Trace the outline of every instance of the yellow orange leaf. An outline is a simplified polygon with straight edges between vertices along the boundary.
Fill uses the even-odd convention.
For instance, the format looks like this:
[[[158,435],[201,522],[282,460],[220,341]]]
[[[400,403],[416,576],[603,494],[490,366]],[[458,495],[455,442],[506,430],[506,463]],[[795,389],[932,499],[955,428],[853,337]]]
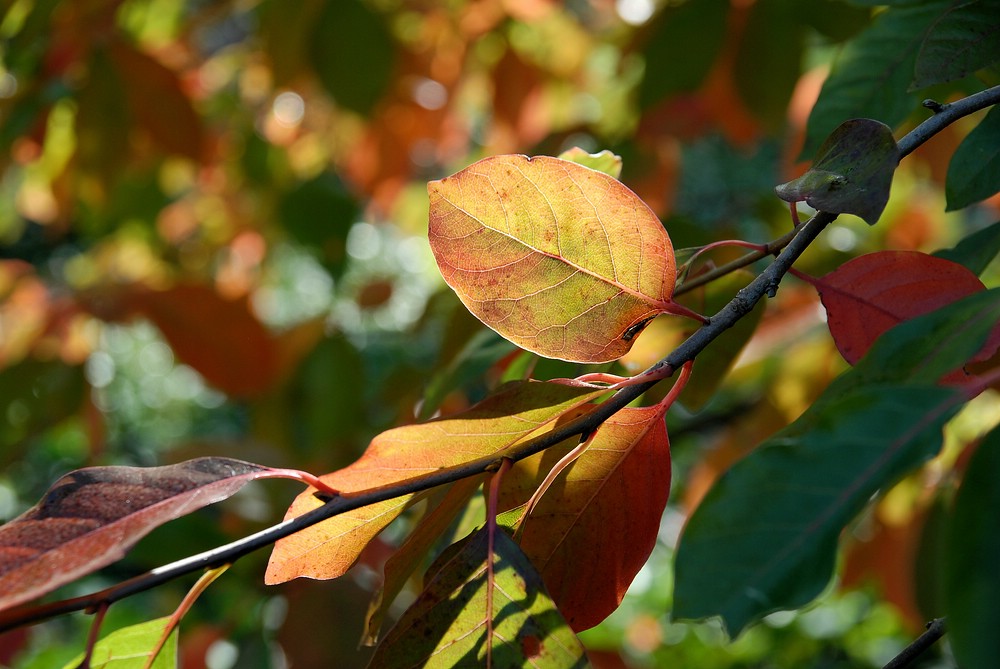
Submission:
[[[474,315],[495,331],[521,347],[547,357],[586,363],[608,362],[627,353],[636,334],[658,313],[680,313],[671,299],[676,275],[672,244],[657,216],[630,190],[609,175],[557,158],[504,155],[484,159],[449,177],[429,184],[430,213],[429,238],[442,276]]]

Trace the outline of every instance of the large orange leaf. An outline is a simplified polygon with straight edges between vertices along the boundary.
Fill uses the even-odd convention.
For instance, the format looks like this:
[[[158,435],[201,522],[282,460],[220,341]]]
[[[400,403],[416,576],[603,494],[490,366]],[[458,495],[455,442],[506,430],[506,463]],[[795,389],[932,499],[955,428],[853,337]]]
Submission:
[[[248,482],[257,478],[289,477],[289,472],[227,458],[204,457],[173,465],[150,468],[128,467],[95,467],[78,470],[61,477],[34,507],[0,527],[0,610],[32,599],[121,558],[127,549],[157,526],[232,495]]]
[[[474,315],[494,330],[521,347],[547,357],[590,363],[612,361],[626,354],[639,330],[657,313],[679,313],[671,298],[675,280],[675,265],[671,241],[657,217],[632,191],[610,176],[575,163],[553,158],[505,155],[484,159],[449,177],[429,183],[430,214],[429,239],[443,277]]]
[[[839,350],[847,362],[853,365],[862,357],[881,334],[899,323],[930,312],[985,289],[978,277],[965,267],[949,260],[912,251],[882,251],[864,255],[846,262],[837,269],[820,278],[804,277],[815,286],[827,311],[829,328]],[[976,360],[988,358],[1000,343],[1000,326],[994,332]]]
[[[629,585],[648,558],[654,546],[670,488],[671,468],[668,437],[663,419],[662,405],[640,408],[625,408],[603,424],[588,449],[551,484],[524,522],[521,546],[541,574],[548,591],[575,632],[593,627],[617,609]],[[514,468],[509,475],[512,487],[537,485],[540,459]]]
[[[377,436],[360,459],[348,467],[321,477],[325,483],[347,495],[381,486],[394,484],[491,455],[501,455],[510,447],[527,438],[552,430],[559,418],[576,413],[603,392],[529,381],[510,384],[496,394],[464,412],[429,422],[395,428]],[[271,556],[264,581],[272,585],[300,577],[323,579],[335,578],[346,572],[355,562],[363,549],[379,532],[402,512],[413,496],[407,495],[338,515],[277,542]],[[298,516],[322,504],[308,489],[296,498],[286,514],[286,519]]]

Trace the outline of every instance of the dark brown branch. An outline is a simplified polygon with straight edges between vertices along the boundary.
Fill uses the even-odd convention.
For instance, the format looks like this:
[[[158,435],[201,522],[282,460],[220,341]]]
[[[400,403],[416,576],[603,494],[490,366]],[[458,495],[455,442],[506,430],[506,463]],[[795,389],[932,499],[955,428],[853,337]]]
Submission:
[[[927,623],[927,630],[883,667],[883,669],[904,669],[940,639],[946,633],[946,622],[944,618],[939,618]]]

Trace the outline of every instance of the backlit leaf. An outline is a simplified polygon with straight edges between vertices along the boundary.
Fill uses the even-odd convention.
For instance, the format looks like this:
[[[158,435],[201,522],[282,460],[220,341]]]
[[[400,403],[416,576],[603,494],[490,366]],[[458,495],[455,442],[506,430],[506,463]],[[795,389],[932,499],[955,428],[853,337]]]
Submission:
[[[694,619],[720,614],[730,634],[735,637],[751,622],[775,610],[800,608],[819,594],[832,577],[838,539],[845,526],[874,496],[940,450],[943,424],[955,413],[965,397],[951,389],[923,386],[867,385],[822,402],[741,460],[717,481],[689,520],[680,542],[676,560],[675,616]]]
[[[405,667],[449,668],[454,667],[485,667],[487,647],[487,576],[488,528],[482,528],[443,564],[421,594],[380,644],[369,666],[373,669]],[[497,531],[494,538],[493,555],[492,667],[589,667],[584,650],[545,591],[541,578],[515,543],[502,531]]]
[[[546,357],[589,363],[613,361],[628,351],[634,337],[654,315],[671,312],[675,270],[672,248],[668,235],[655,215],[637,196],[613,178],[577,164],[553,158],[507,155],[484,159],[450,177],[429,183],[431,246],[443,276],[474,315],[513,343]]]
[[[668,439],[661,406],[622,409],[602,425],[591,444],[577,460],[557,477],[524,521],[520,547],[539,571],[551,596],[574,631],[592,628],[617,609],[633,579],[648,558],[655,544],[661,517],[669,495],[671,466]],[[537,472],[539,460],[517,473],[536,482],[548,472]]]
[[[814,281],[828,315],[828,326],[840,352],[849,363],[854,364],[861,359],[878,337],[898,323],[935,310],[962,298],[985,289],[981,281],[965,267],[944,259],[917,252],[903,251],[883,251],[869,254],[850,260],[834,271]],[[998,340],[994,336],[991,350],[983,352],[987,358],[995,350]]]
[[[616,179],[620,178],[622,167],[622,161],[621,157],[607,150],[594,154],[589,153],[578,147],[574,147],[558,155],[558,158],[564,160],[577,163],[598,171],[602,172]]]
[[[868,119],[853,119],[840,125],[823,143],[810,169],[799,178],[776,187],[775,192],[782,199],[789,202],[806,201],[812,208],[833,213],[847,213],[859,216],[870,225],[874,225],[884,209],[889,197],[892,178],[899,160],[899,152],[890,128],[882,123]]]
[[[962,78],[1000,60],[1000,0],[972,0],[955,3],[932,24],[925,36],[917,57],[912,88],[916,89]]]
[[[987,198],[1000,191],[1000,112],[995,106],[966,137],[955,151],[949,164],[946,180],[947,211],[951,211],[963,208],[971,204]]]
[[[89,665],[90,669],[144,669],[151,655],[170,621],[169,616],[115,630],[97,642]],[[176,627],[151,665],[151,669],[175,669],[177,665],[177,655],[178,633]],[[66,665],[64,669],[77,669],[83,659],[83,653]]]
[[[1000,536],[997,532],[995,511],[1000,505],[1000,429],[995,427],[978,446],[969,463],[956,498],[948,529],[946,545],[945,597],[949,636],[956,659],[962,667],[980,667],[995,666],[1000,660],[1000,638],[994,632],[1000,624],[1000,613],[994,605],[1000,595],[1000,573],[995,566],[1000,563]]]
[[[396,483],[491,455],[501,455],[506,449],[527,438],[551,430],[559,417],[584,409],[584,405],[599,396],[601,392],[537,382],[513,383],[464,412],[428,422],[395,428],[375,437],[361,458],[348,467],[321,477],[323,481],[338,491],[350,493]],[[276,542],[264,581],[274,584],[300,577],[327,579],[339,577],[354,564],[365,545],[404,510],[412,494],[338,515]],[[323,504],[307,490],[296,498],[286,514],[287,520]]]
[[[258,465],[226,458],[206,457],[166,466],[150,468],[128,467],[92,467],[71,472],[57,481],[36,506],[0,527],[0,610],[32,599],[121,558],[132,545],[159,525],[231,496],[248,482],[260,478],[284,477],[285,473]]]

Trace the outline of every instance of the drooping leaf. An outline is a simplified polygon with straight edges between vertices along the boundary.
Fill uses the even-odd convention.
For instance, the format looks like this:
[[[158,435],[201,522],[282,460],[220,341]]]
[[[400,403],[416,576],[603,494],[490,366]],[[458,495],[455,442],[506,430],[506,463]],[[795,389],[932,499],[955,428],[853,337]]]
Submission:
[[[512,384],[464,412],[428,422],[395,428],[377,436],[360,459],[348,467],[320,478],[337,491],[350,493],[393,484],[491,455],[499,455],[519,441],[552,429],[559,418],[585,409],[584,405],[597,397],[600,392],[547,383],[526,382]],[[274,584],[300,577],[327,579],[339,577],[353,565],[365,545],[402,512],[413,496],[408,495],[338,515],[277,542],[271,556],[265,578],[266,583]],[[286,520],[318,507],[322,502],[307,491],[298,496],[286,514]]]
[[[121,40],[111,40],[109,46],[110,59],[120,75],[129,104],[136,122],[163,150],[198,161],[205,159],[205,145],[200,118],[192,106],[190,98],[183,91],[178,75],[158,61]]]
[[[868,119],[854,119],[843,123],[823,142],[810,169],[799,178],[774,188],[778,197],[789,202],[805,201],[816,209],[833,213],[849,213],[859,216],[872,226],[876,223],[888,201],[893,176],[899,160],[899,151],[890,128],[882,123]]]
[[[981,281],[965,267],[944,259],[917,252],[903,251],[880,251],[850,260],[834,271],[814,281],[828,315],[828,325],[839,351],[849,363],[854,364],[861,359],[879,335],[901,322],[929,312],[986,288]],[[994,341],[993,350],[984,351],[987,358],[996,347]]]
[[[1000,428],[994,428],[978,446],[969,463],[956,499],[948,528],[946,545],[945,596],[949,636],[957,662],[964,667],[982,667],[993,666],[1000,662],[1000,638],[994,632],[1000,624],[1000,614],[994,604],[1000,596],[1000,573],[995,566],[1000,563],[1000,535],[996,530],[996,509],[1000,508],[1000,442]]]
[[[950,6],[952,0],[930,0],[925,2],[902,2],[876,16],[871,25],[844,46],[835,60],[830,73],[810,114],[802,156],[811,156],[834,128],[847,118],[872,118],[894,127],[920,105],[919,93],[906,91],[912,79],[917,54],[927,27]]]
[[[454,289],[469,310],[491,328],[523,348],[551,358],[590,363],[613,361],[628,351],[635,335],[655,314],[671,312],[675,270],[671,242],[659,220],[637,196],[613,178],[577,164],[553,158],[506,155],[484,159],[450,177],[429,183],[431,246],[445,281]]]
[[[997,0],[969,0],[954,3],[931,25],[924,38],[916,59],[914,76],[911,88],[917,89],[962,78],[996,62],[1000,61],[1000,4]]]
[[[641,408],[627,408],[614,415],[601,426],[592,443],[576,461],[559,475],[524,520],[520,547],[540,573],[551,596],[573,630],[578,632],[595,626],[618,608],[627,589],[655,546],[660,520],[669,495],[671,466],[668,438],[660,405]],[[539,459],[532,459],[532,463],[520,472],[516,466],[508,476],[519,475],[537,483]]]
[[[961,264],[975,274],[979,276],[1000,252],[1000,221],[995,223],[967,236],[952,248],[936,251],[933,255]]]
[[[808,411],[804,416],[757,448],[719,479],[690,518],[681,539],[676,559],[675,616],[694,619],[720,614],[730,634],[735,636],[751,622],[775,610],[800,608],[819,594],[832,577],[838,538],[846,524],[880,491],[938,452],[943,424],[955,413],[965,397],[951,389],[924,386],[868,385],[822,403],[820,412]]]
[[[946,180],[947,211],[951,211],[963,208],[973,203],[987,198],[1000,191],[1000,111],[995,106],[966,137],[955,151],[949,164]]]
[[[373,669],[409,666],[433,668],[486,666],[487,604],[487,578],[488,528],[482,528],[441,566],[426,588],[380,644],[369,666]],[[515,543],[503,531],[497,531],[494,538],[493,555],[492,667],[589,667],[584,650],[545,591],[541,578]]]
[[[622,167],[622,158],[608,150],[603,150],[599,153],[591,154],[578,147],[574,147],[558,155],[559,159],[577,163],[608,175],[616,179],[620,178]]]
[[[126,298],[129,311],[149,318],[160,330],[179,359],[193,367],[210,383],[233,397],[246,398],[258,395],[269,389],[279,376],[278,355],[274,338],[252,312],[246,299],[226,299],[208,285],[190,283],[176,285],[164,291],[138,290]]]
[[[395,44],[383,17],[361,0],[339,0],[333,3],[325,3],[314,24],[309,52],[311,63],[325,89],[339,105],[362,114],[370,113],[385,91],[390,81],[395,61]]]
[[[151,655],[170,621],[169,616],[115,630],[97,642],[89,666],[93,669],[144,669]],[[174,669],[178,666],[177,659],[178,632],[175,628],[169,638],[152,663],[151,669]],[[83,659],[82,653],[72,661],[65,665],[64,669],[77,669]]]
[[[725,0],[693,0],[667,9],[658,16],[644,49],[645,71],[639,90],[639,100],[641,107],[646,108],[676,93],[693,91],[701,85],[721,51],[726,33],[726,23],[731,4]],[[678,63],[683,63],[684,67],[678,67]]]
[[[450,527],[481,483],[479,477],[470,477],[456,482],[450,486],[441,501],[423,517],[399,547],[385,563],[383,571],[383,581],[373,597],[366,618],[366,632],[363,641],[366,645],[374,645],[389,607],[436,542],[440,540],[445,531]]]
[[[251,480],[287,476],[285,472],[229,458],[206,457],[166,466],[149,468],[129,467],[92,467],[69,473],[55,483],[37,505],[0,527],[0,610],[32,599],[121,558],[128,549],[157,526],[229,497]]]

